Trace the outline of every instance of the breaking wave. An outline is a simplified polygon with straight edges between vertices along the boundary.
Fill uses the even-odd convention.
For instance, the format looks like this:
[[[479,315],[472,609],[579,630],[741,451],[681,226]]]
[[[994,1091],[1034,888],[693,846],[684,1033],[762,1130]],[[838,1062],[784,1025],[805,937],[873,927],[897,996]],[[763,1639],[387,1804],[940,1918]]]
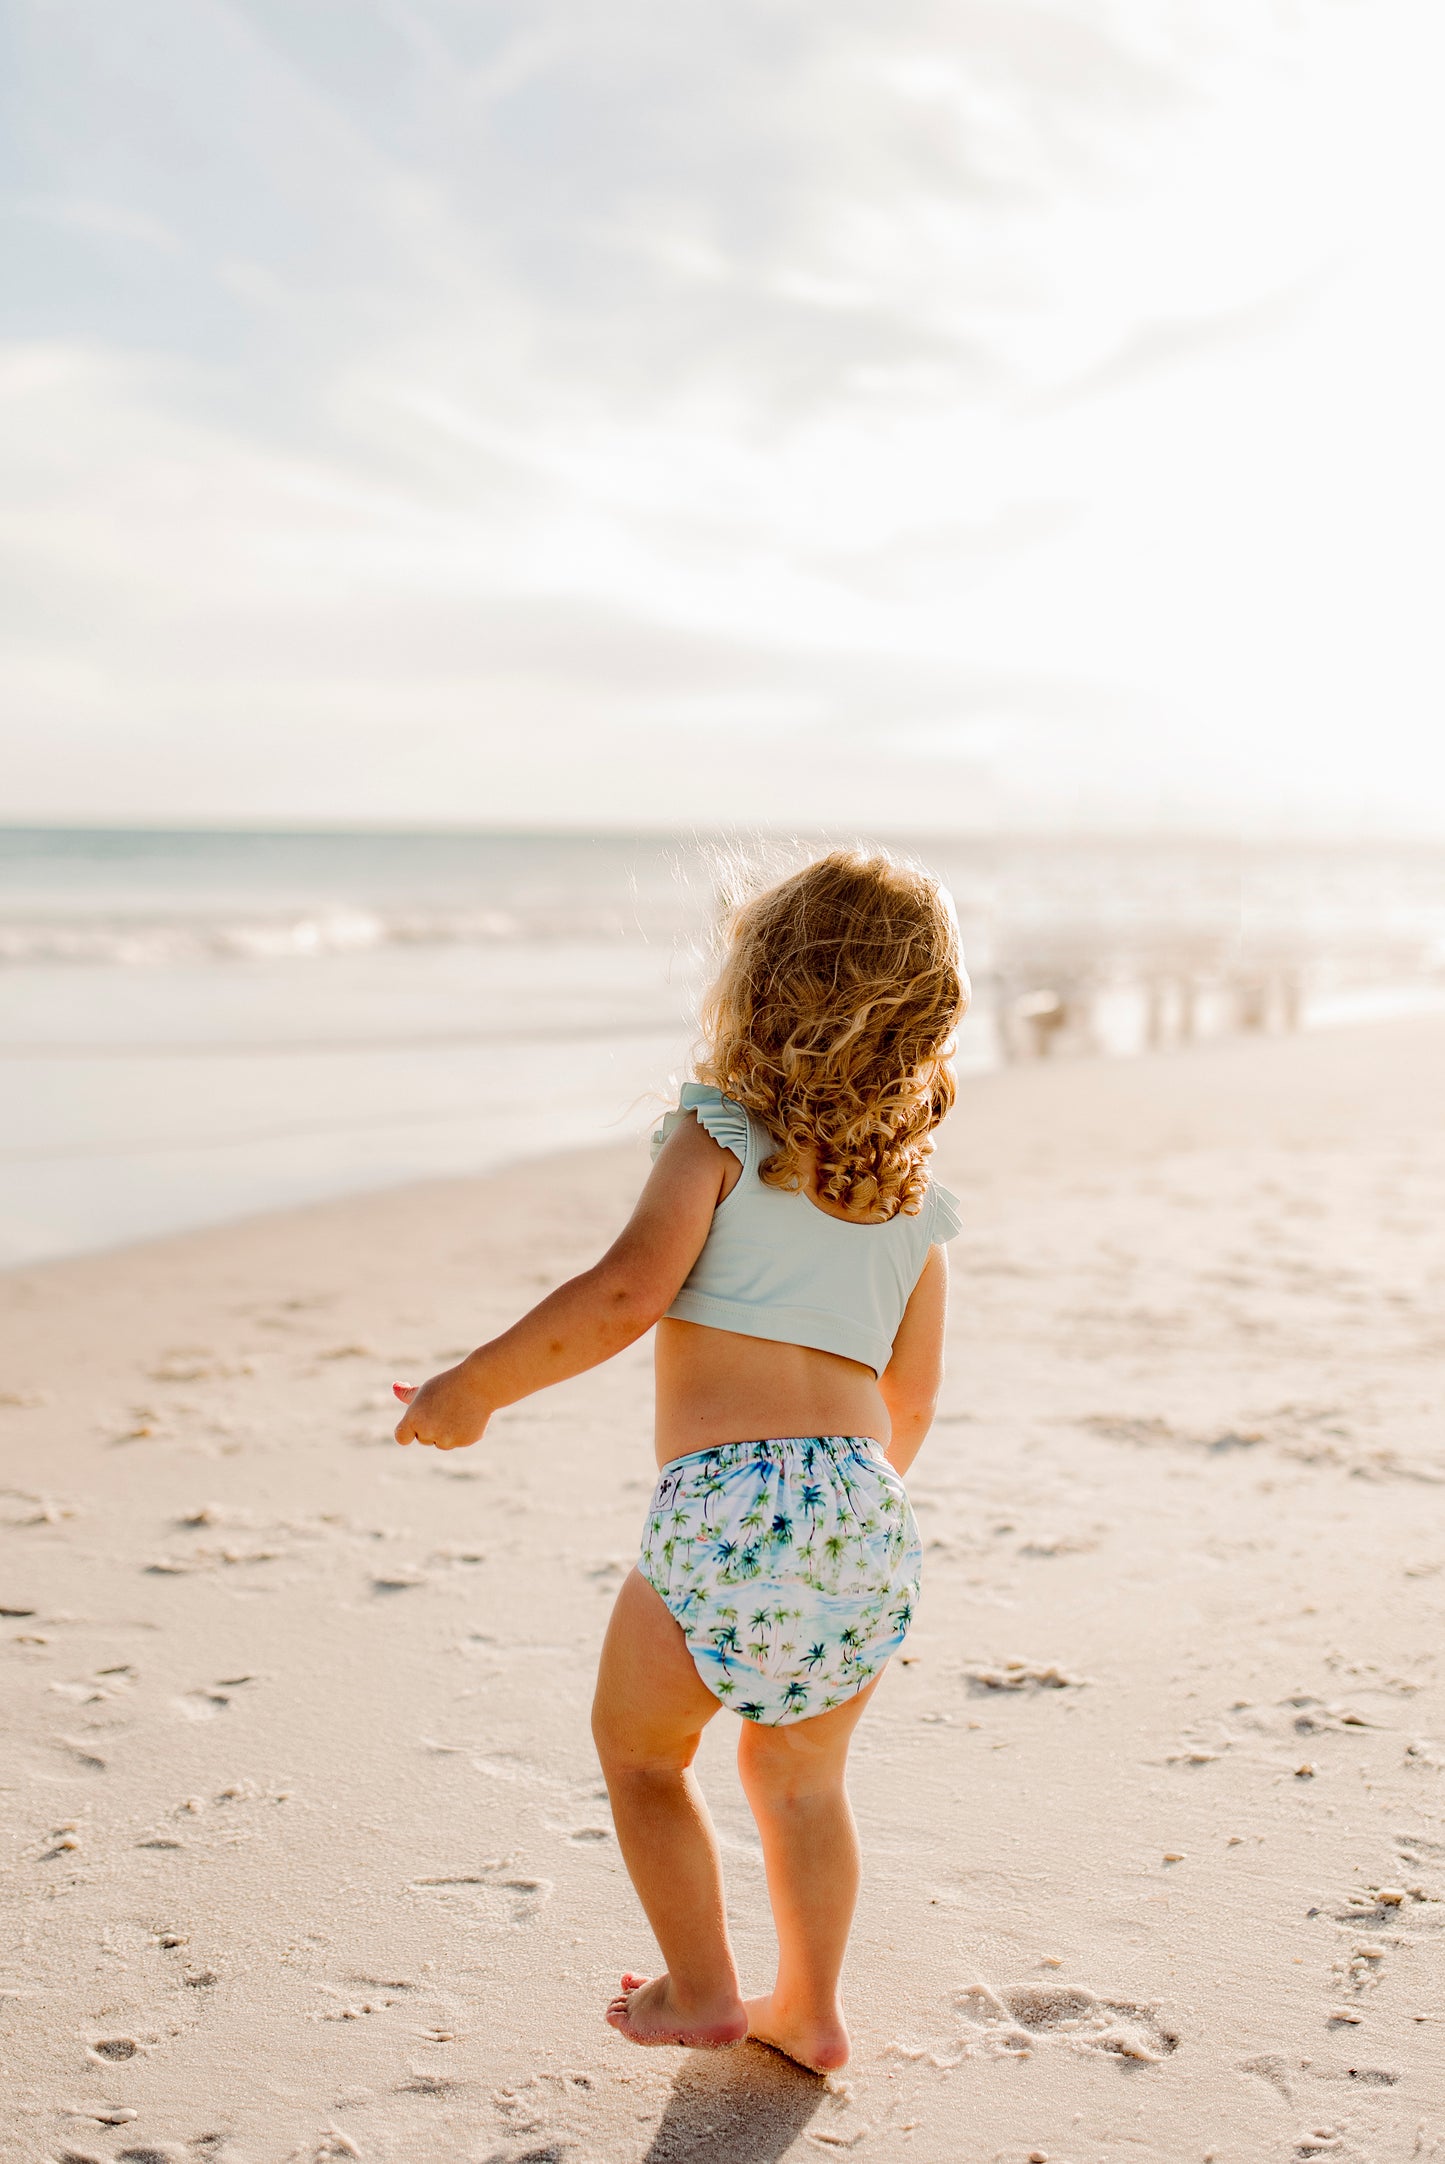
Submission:
[[[307,960],[372,951],[389,946],[491,945],[540,939],[590,939],[617,937],[636,929],[595,910],[579,915],[553,911],[520,914],[492,909],[457,912],[387,914],[364,909],[332,908],[274,916],[244,917],[232,920],[162,919],[14,919],[0,923],[0,965],[69,964],[142,967],[218,961]]]

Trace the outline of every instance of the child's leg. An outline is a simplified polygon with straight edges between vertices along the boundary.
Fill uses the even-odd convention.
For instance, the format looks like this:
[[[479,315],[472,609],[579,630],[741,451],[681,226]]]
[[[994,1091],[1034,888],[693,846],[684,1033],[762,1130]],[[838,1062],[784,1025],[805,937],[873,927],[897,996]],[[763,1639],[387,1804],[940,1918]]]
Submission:
[[[607,1784],[621,1851],[667,1964],[667,1974],[651,1981],[627,1974],[605,2018],[631,2040],[648,2044],[722,2045],[740,2040],[748,2029],[727,1929],[716,1837],[691,1767],[704,1727],[720,1707],[698,1675],[681,1630],[654,1589],[634,1570],[619,1592],[601,1655],[592,1727]]]
[[[859,1845],[845,1785],[846,1758],[852,1734],[876,1681],[845,1704],[813,1718],[779,1726],[746,1725],[738,1743],[739,1774],[760,1833],[779,1947],[777,1978],[772,1993],[747,2002],[750,2033],[819,2072],[841,2067],[848,2058],[849,2040],[837,1991],[859,1884]]]

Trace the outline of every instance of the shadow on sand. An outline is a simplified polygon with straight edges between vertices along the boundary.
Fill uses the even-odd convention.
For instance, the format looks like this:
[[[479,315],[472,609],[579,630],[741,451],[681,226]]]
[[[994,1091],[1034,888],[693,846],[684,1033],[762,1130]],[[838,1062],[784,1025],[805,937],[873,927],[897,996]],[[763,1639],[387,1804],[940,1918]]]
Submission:
[[[824,2081],[762,2045],[746,2042],[732,2050],[692,2052],[678,2074],[662,2118],[646,2154],[644,2164],[687,2164],[687,2160],[706,2158],[708,2164],[776,2164],[819,2110],[828,2093]]]

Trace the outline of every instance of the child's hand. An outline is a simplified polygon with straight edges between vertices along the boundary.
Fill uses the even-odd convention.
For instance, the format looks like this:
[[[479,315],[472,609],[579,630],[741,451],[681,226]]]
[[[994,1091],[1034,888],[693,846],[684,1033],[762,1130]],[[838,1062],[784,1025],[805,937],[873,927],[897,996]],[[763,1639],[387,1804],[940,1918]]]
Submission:
[[[397,1444],[406,1445],[413,1441],[443,1449],[467,1447],[477,1441],[485,1430],[492,1408],[479,1393],[475,1377],[465,1363],[430,1378],[422,1387],[393,1384],[394,1395],[408,1408],[394,1431]]]

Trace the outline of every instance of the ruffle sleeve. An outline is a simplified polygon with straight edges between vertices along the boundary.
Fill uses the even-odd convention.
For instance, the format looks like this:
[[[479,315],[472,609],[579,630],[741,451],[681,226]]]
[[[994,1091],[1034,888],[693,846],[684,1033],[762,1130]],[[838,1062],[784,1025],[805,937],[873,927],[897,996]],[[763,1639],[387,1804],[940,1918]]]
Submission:
[[[746,1164],[748,1139],[748,1117],[744,1108],[726,1097],[715,1086],[690,1081],[681,1086],[679,1108],[667,1113],[650,1140],[654,1160],[678,1123],[690,1114],[695,1114],[698,1122],[714,1141],[734,1154],[742,1164]]]
[[[930,1182],[934,1199],[933,1220],[930,1235],[930,1244],[943,1244],[954,1238],[962,1229],[962,1210],[958,1199],[938,1182]]]

